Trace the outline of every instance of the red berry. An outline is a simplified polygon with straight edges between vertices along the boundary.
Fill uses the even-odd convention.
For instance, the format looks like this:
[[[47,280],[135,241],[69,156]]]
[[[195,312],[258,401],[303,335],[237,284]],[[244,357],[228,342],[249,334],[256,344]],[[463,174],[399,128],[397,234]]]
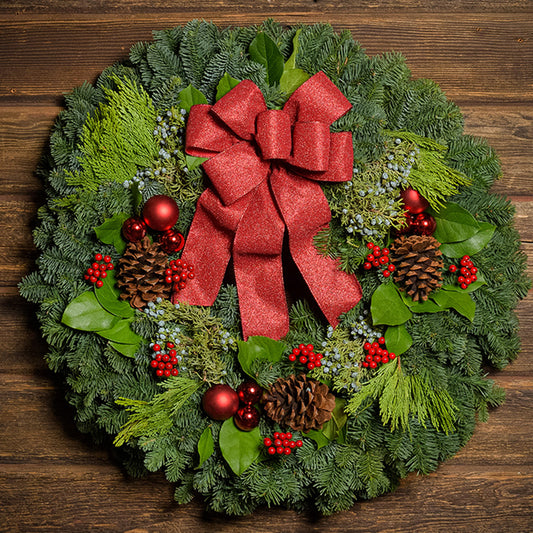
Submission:
[[[460,287],[464,290],[467,289],[468,285],[465,283],[461,283]]]
[[[108,263],[107,266],[107,270],[112,270],[114,269],[114,265],[112,263]]]
[[[157,368],[158,366],[158,361],[154,359],[154,360],[151,361],[150,364],[153,368]]]
[[[368,351],[371,347],[371,344],[369,342],[365,342],[363,348]]]
[[[177,368],[173,368],[171,371],[171,375],[173,376],[177,376],[179,373],[179,372]]]
[[[103,257],[104,262],[106,263],[110,263],[111,261],[111,257],[107,255]]]
[[[388,248],[383,248],[381,251],[382,255],[388,255],[390,252]]]
[[[381,361],[381,356],[377,355],[375,355],[373,360],[377,363],[380,363]]]
[[[282,444],[285,447],[287,447],[289,442],[289,440],[287,439],[283,439]]]
[[[277,447],[276,450],[277,454],[281,454],[280,455],[284,453],[284,448],[281,446]]]
[[[389,260],[388,256],[381,256],[379,259],[380,264],[385,264],[389,262]]]
[[[314,349],[314,346],[312,344],[308,344],[306,347],[308,351],[309,350],[311,353]]]
[[[292,451],[290,447],[285,447],[284,449],[284,453],[285,455],[289,455],[293,452]]]
[[[364,269],[366,270],[370,270],[372,266],[371,263],[367,262],[365,262],[363,266]]]
[[[307,348],[303,348],[305,349],[301,350],[301,354],[304,356],[308,356],[310,352]]]
[[[291,440],[290,442],[289,440],[288,446],[292,449],[296,447],[296,442]]]
[[[389,354],[389,358],[392,360],[396,358],[396,354],[394,352],[390,352]]]
[[[269,438],[264,438],[263,442],[266,447],[270,447],[272,444],[272,440]]]
[[[322,365],[321,361],[316,361],[315,363],[315,367],[321,367]]]
[[[94,275],[92,277],[91,275],[89,279],[91,283],[96,283],[97,279]]]
[[[300,355],[299,362],[302,364],[306,364],[307,362],[307,357],[306,357],[302,355],[301,357]]]
[[[269,455],[275,455],[276,453],[276,448],[274,447],[269,447],[267,451]]]
[[[377,365],[376,361],[371,361],[369,364],[370,368],[376,368],[377,366]]]
[[[310,362],[307,364],[307,368],[310,370],[314,369],[316,365],[314,364],[316,363]]]
[[[159,369],[157,370],[156,371],[156,375],[160,377],[163,376],[163,370]]]
[[[181,281],[177,284],[179,288],[180,289],[184,289],[186,285],[186,283],[182,281]]]
[[[277,438],[273,441],[274,446],[278,447],[282,445],[282,441],[279,437]]]
[[[101,261],[103,258],[102,254],[100,253],[96,253],[94,257],[96,261]]]
[[[459,282],[457,283],[463,284],[465,282],[465,278],[463,276],[459,276],[457,281]]]
[[[452,264],[452,265],[449,266],[449,271],[453,273],[455,273],[457,270],[457,266]]]
[[[294,362],[296,359],[297,358],[296,354],[292,353],[288,356],[289,361],[290,361]]]
[[[99,288],[101,288],[103,285],[103,281],[101,280],[97,280],[96,282],[96,286]]]
[[[382,337],[378,338],[378,343],[381,344],[385,344],[385,339],[382,335]]]
[[[159,361],[158,363],[158,367],[159,369],[164,370],[166,365],[165,364],[164,362]]]
[[[381,249],[378,245],[374,245],[373,248],[373,252],[375,256],[376,254],[376,252],[380,252],[381,250]]]
[[[470,272],[466,267],[462,267],[460,270],[460,273],[464,276],[466,276],[471,273]]]
[[[473,282],[477,281],[477,276],[474,274],[473,274],[470,279],[471,279],[472,283]]]
[[[92,268],[88,268],[87,270],[87,274],[90,276],[92,276],[94,274],[94,270]]]
[[[368,362],[364,362],[362,363],[363,367],[367,368],[369,367],[369,363]]]
[[[306,346],[304,344],[300,344],[298,347],[299,350],[301,350],[305,349]]]
[[[161,361],[162,357],[163,356],[159,353],[155,355],[155,360],[160,361]]]
[[[462,258],[462,260],[466,260],[466,261],[470,260],[470,256],[466,255],[465,254]]]
[[[384,364],[389,362],[389,357],[385,356],[383,356],[381,362]]]
[[[366,245],[368,249],[372,249],[374,246],[374,244],[370,242],[368,243],[366,244],[368,245]]]
[[[379,261],[378,259],[374,259],[376,260],[372,261],[372,266],[377,267],[381,266],[380,265]]]
[[[296,447],[302,447],[303,443],[301,440],[297,440],[295,444],[296,444]]]
[[[172,342],[167,342],[166,344],[167,348],[171,349],[175,347],[175,344]]]
[[[100,276],[102,278],[106,278],[107,276],[107,272],[105,271],[101,271]]]
[[[395,270],[395,265],[393,264],[389,264],[387,268],[390,272],[394,272]]]
[[[476,267],[471,267],[470,270],[471,274],[476,274],[478,270]]]
[[[287,439],[289,440],[292,439],[293,436],[291,432],[289,432],[285,433],[286,440]]]
[[[381,251],[378,249],[374,248],[373,253],[376,258],[379,258],[381,255]]]
[[[375,256],[371,254],[369,254],[366,256],[366,260],[369,262],[373,262],[375,260]]]
[[[88,274],[85,274],[84,277],[84,279],[88,281],[90,277]]]
[[[383,270],[382,275],[383,273],[383,276],[387,278],[390,277],[391,273],[389,270]]]
[[[280,434],[279,432],[275,432],[273,435],[274,440],[275,439],[279,439],[280,438]]]
[[[157,343],[153,345],[152,349],[157,352],[161,350],[161,346]]]

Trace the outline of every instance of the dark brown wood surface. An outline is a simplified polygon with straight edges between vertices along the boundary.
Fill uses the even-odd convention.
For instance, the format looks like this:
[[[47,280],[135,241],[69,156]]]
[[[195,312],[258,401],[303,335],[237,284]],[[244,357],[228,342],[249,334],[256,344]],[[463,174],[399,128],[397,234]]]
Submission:
[[[158,0],[1,0],[0,5],[0,322],[2,345],[0,360],[0,531],[119,532],[162,532],[177,533],[211,531],[295,532],[533,532],[533,417],[531,411],[533,396],[533,297],[523,300],[518,309],[522,330],[523,349],[516,362],[491,376],[508,392],[505,404],[492,412],[488,423],[479,425],[473,438],[461,452],[428,476],[410,475],[395,493],[355,505],[352,510],[325,519],[277,509],[263,509],[250,516],[234,520],[204,513],[201,500],[181,507],[172,502],[172,486],[157,474],[135,481],[124,475],[108,450],[98,448],[75,430],[71,411],[63,399],[60,381],[47,368],[43,358],[46,348],[40,337],[33,307],[18,297],[17,282],[33,269],[36,256],[31,237],[36,210],[43,202],[43,189],[34,172],[65,93],[85,80],[93,81],[103,68],[126,57],[130,46],[140,40],[150,40],[153,29],[168,28],[196,17],[226,25],[246,25],[271,17],[283,23],[330,21],[337,30],[348,28],[371,55],[392,50],[403,52],[415,77],[433,78],[464,111],[467,132],[487,138],[500,155],[505,176],[493,189],[512,198],[517,210],[516,222],[529,258],[529,273],[533,274],[533,8],[531,0],[379,0],[345,1],[323,0],[188,0],[180,1]]]

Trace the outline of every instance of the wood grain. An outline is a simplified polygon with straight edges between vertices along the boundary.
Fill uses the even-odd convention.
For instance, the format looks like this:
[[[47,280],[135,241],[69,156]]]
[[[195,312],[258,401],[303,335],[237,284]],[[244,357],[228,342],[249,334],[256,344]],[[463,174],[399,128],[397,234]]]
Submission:
[[[415,77],[433,78],[464,111],[466,133],[487,138],[501,158],[503,177],[492,189],[497,193],[510,196],[516,208],[516,222],[528,260],[528,272],[533,275],[533,83],[533,7],[530,1],[423,0],[316,0],[197,1],[92,0],[0,0],[0,225],[4,237],[0,242],[0,329],[3,341],[0,371],[0,532],[85,532],[176,533],[213,531],[362,532],[527,532],[533,530],[533,474],[531,405],[533,398],[533,299],[531,295],[517,307],[521,324],[522,352],[505,370],[489,374],[506,391],[507,401],[492,411],[489,422],[477,426],[475,434],[462,451],[428,476],[408,476],[396,492],[371,501],[357,503],[350,511],[324,518],[275,509],[260,509],[251,516],[234,519],[204,513],[201,500],[181,507],[172,503],[172,486],[158,473],[141,480],[132,480],[123,473],[109,449],[97,446],[75,429],[72,411],[63,399],[62,381],[47,368],[44,358],[47,348],[39,333],[33,306],[18,297],[17,285],[22,276],[34,269],[37,256],[31,237],[37,210],[45,201],[42,185],[34,173],[66,91],[86,80],[93,81],[103,68],[125,57],[135,41],[151,39],[151,30],[168,28],[196,17],[227,25],[259,23],[270,16],[284,23],[330,21],[337,30],[348,28],[371,55],[392,50],[402,51]]]

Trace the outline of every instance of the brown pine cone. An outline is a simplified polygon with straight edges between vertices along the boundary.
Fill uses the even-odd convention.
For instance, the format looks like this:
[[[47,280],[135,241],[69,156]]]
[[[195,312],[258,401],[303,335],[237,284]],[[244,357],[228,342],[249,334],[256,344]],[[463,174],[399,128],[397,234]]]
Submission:
[[[117,269],[117,284],[121,292],[120,297],[125,300],[129,298],[131,307],[141,309],[149,302],[154,301],[157,297],[168,298],[170,294],[171,286],[165,282],[165,273],[168,263],[168,257],[160,248],[158,243],[151,243],[149,238],[145,237],[139,242],[129,243],[123,256],[119,259]]]
[[[411,296],[414,301],[427,300],[430,293],[440,288],[442,284],[442,274],[443,262],[441,258],[442,253],[439,249],[440,244],[433,236],[417,235],[398,237],[391,246],[391,261],[395,268],[394,280],[407,295]]]
[[[312,429],[320,430],[325,422],[330,420],[335,404],[335,398],[326,385],[316,380],[309,378],[304,374],[298,376],[292,375],[286,379],[280,378],[272,384],[269,390],[265,392],[263,399],[265,413],[281,426],[290,428],[294,430],[307,432]]]

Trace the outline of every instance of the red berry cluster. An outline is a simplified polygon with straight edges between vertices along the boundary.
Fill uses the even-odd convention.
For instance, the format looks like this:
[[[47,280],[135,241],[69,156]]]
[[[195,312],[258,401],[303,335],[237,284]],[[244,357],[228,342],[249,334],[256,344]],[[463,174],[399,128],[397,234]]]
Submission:
[[[292,441],[292,433],[289,432],[285,433],[275,432],[272,439],[267,437],[262,441],[267,448],[268,455],[273,455],[277,454],[282,455],[290,455],[293,449],[297,447],[301,447],[304,443],[300,440]]]
[[[477,280],[477,269],[474,265],[469,255],[464,255],[461,260],[459,266],[453,264],[449,266],[449,271],[458,274],[457,280],[460,285],[461,289],[465,290],[469,285]]]
[[[363,346],[367,353],[364,360],[362,364],[364,368],[376,368],[378,364],[384,364],[396,358],[396,354],[393,352],[389,352],[382,346],[386,343],[384,337],[380,337],[377,342],[365,342],[364,346]]]
[[[96,253],[94,257],[95,261],[87,270],[85,276],[84,274],[84,279],[95,285],[99,288],[103,286],[103,281],[107,276],[107,270],[113,270],[114,266],[112,262],[110,256],[104,256],[100,253]]]
[[[395,266],[392,264],[386,264],[390,262],[389,256],[390,250],[386,248],[381,249],[380,247],[369,242],[367,244],[367,248],[372,251],[366,256],[365,264],[364,262],[363,267],[365,270],[369,270],[373,267],[378,268],[388,265],[382,270],[383,277],[389,277],[394,270],[395,270]]]
[[[308,370],[312,370],[313,368],[322,366],[321,359],[323,358],[323,354],[319,353],[314,354],[314,347],[311,343],[307,345],[301,344],[297,348],[293,348],[292,352],[289,354],[288,359],[293,362],[297,360],[302,364],[307,366]]]
[[[192,264],[188,264],[184,261],[180,259],[170,261],[169,268],[166,269],[165,274],[165,280],[167,284],[174,284],[174,290],[184,289],[186,285],[186,280],[195,278],[194,267]]]
[[[178,364],[177,353],[174,343],[168,341],[165,346],[169,353],[163,353],[163,348],[158,343],[154,344],[152,348],[154,352],[154,359],[150,362],[152,368],[156,369],[156,375],[159,377],[177,376],[179,374],[178,369],[174,366]]]

